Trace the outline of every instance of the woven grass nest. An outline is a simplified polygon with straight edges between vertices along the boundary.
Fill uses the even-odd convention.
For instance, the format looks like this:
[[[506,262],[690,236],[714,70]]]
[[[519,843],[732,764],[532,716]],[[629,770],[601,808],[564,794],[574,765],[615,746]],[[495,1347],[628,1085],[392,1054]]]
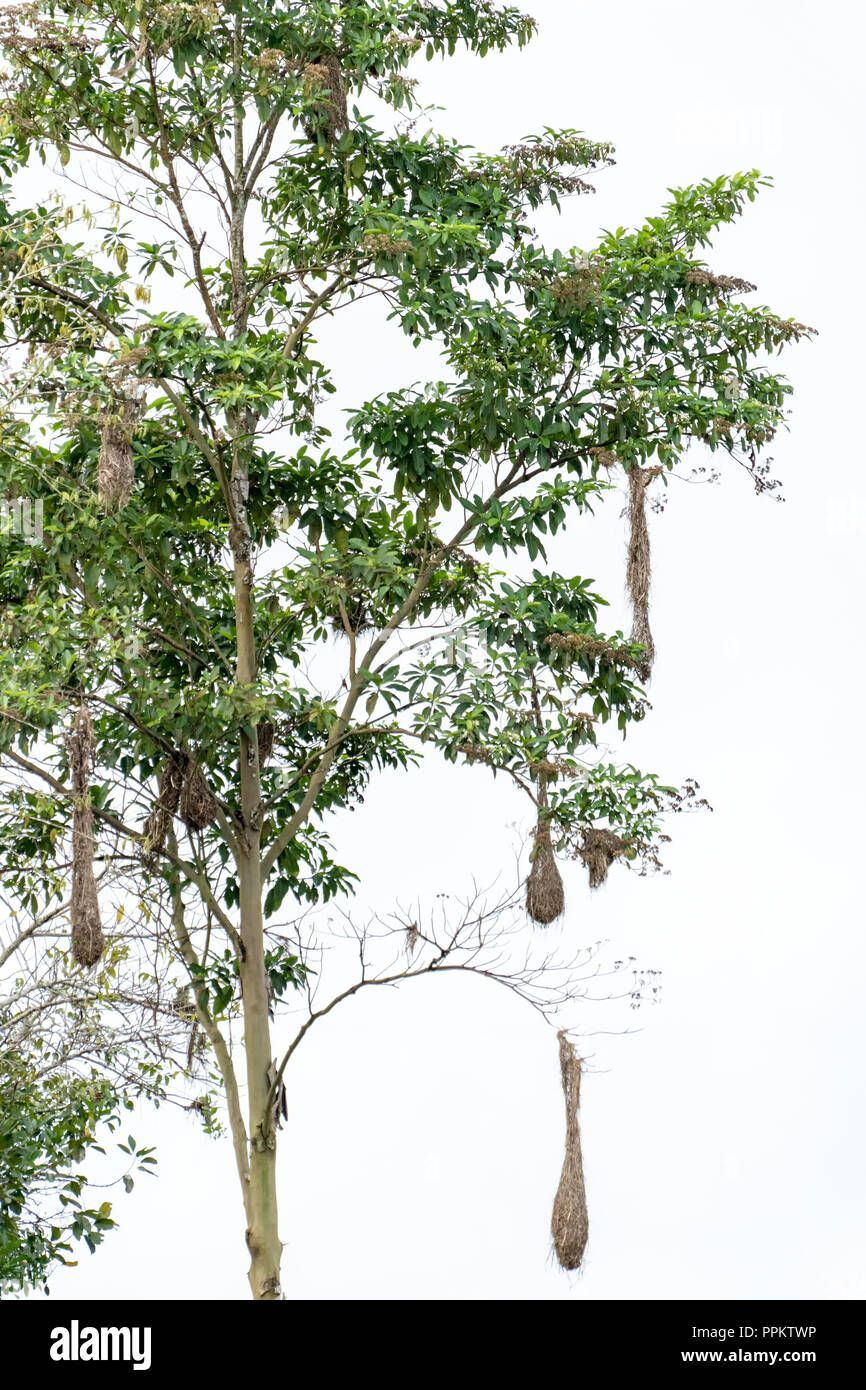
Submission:
[[[262,721],[256,726],[258,752],[260,764],[264,765],[272,756],[274,747],[275,731],[274,724],[269,721]]]
[[[564,911],[565,901],[563,884],[552,847],[550,829],[540,825],[535,832],[535,842],[531,858],[531,867],[526,886],[526,908],[529,915],[536,923],[545,926],[557,919]]]
[[[554,1201],[551,1222],[551,1232],[558,1261],[564,1270],[573,1271],[581,1267],[588,1236],[588,1216],[583,1168],[579,1118],[580,1088],[582,1064],[564,1029],[558,1033],[560,1068],[566,1115],[566,1140],[565,1155],[559,1184]]]
[[[334,631],[339,635],[348,637],[350,633],[355,637],[371,629],[373,624],[363,599],[349,599],[342,608],[347,618],[344,622],[343,613],[339,611],[331,618],[331,625]],[[346,625],[348,621],[348,632]]]
[[[170,825],[178,813],[188,828],[201,831],[216,820],[217,805],[198,764],[186,755],[178,753],[169,756],[160,768],[158,797],[143,827],[143,859],[149,867],[154,868],[164,848]]]
[[[189,829],[202,830],[208,827],[216,819],[217,804],[207,785],[204,775],[197,763],[190,763],[182,787],[180,801],[180,816]]]
[[[78,711],[67,739],[73,790],[71,921],[71,947],[74,961],[89,969],[98,962],[104,952],[105,942],[100,913],[97,888],[93,866],[95,848],[92,805],[89,788],[95,749],[93,726],[89,710],[82,704]]]
[[[314,140],[323,127],[328,142],[332,143],[349,128],[346,89],[339,60],[334,54],[327,54],[313,62],[305,63],[303,70],[304,93],[308,96],[317,89],[325,89],[328,94],[312,104],[316,119],[305,125],[307,137]]]
[[[651,580],[651,549],[646,513],[646,487],[662,471],[660,467],[644,470],[633,464],[628,471],[629,496],[628,513],[630,532],[626,578],[633,614],[631,642],[643,644],[644,652],[637,671],[642,680],[649,680],[655,657],[655,647],[649,620],[649,603]]]
[[[598,888],[606,881],[610,867],[617,858],[627,853],[632,843],[603,828],[590,828],[585,833],[582,843],[577,850],[577,854],[589,870],[589,883],[591,888]]]
[[[168,829],[178,809],[184,776],[184,761],[182,757],[173,755],[167,759],[160,770],[158,798],[143,827],[145,860],[153,867],[165,846]]]
[[[103,508],[108,512],[124,510],[133,492],[135,480],[132,437],[144,405],[139,397],[129,396],[115,402],[111,410],[107,411],[102,419],[101,442],[98,464],[98,495]]]

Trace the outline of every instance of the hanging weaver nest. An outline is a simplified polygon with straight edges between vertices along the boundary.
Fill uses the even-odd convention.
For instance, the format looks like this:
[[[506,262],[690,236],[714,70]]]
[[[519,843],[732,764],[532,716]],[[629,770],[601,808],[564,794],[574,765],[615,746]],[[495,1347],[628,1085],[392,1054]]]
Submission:
[[[158,858],[164,847],[169,827],[178,810],[184,777],[185,759],[180,755],[171,755],[160,769],[158,799],[144,825],[143,856],[146,864],[152,868],[156,865]]]
[[[540,925],[547,926],[563,913],[565,904],[564,889],[552,846],[549,827],[539,824],[535,832],[535,842],[531,857],[532,865],[526,886],[526,908],[529,916]]]
[[[649,533],[647,524],[645,491],[648,485],[662,471],[660,467],[644,470],[633,464],[628,471],[629,493],[628,516],[630,531],[626,580],[633,612],[632,642],[641,644],[645,649],[638,671],[642,680],[650,679],[655,653],[655,648],[649,621],[649,601],[651,578],[651,557]]]
[[[264,765],[269,760],[273,753],[275,732],[274,725],[271,721],[262,721],[256,727],[258,753],[260,765]]]
[[[562,770],[560,764],[552,760],[546,758],[539,761],[528,763],[528,769],[534,778],[538,778],[542,777],[548,782],[557,780]]]
[[[589,883],[591,888],[598,888],[606,881],[610,867],[617,858],[627,853],[631,847],[631,842],[620,837],[605,828],[590,828],[585,833],[583,841],[577,850],[577,854],[589,870]]]
[[[324,131],[328,142],[332,144],[340,134],[348,130],[348,115],[346,91],[339,60],[333,53],[321,57],[318,61],[305,64],[303,70],[303,88],[305,96],[309,97],[316,91],[324,90],[328,95],[321,95],[312,104],[315,117],[304,125],[308,138],[315,140],[320,131]]]
[[[93,816],[89,787],[94,760],[94,737],[91,716],[86,706],[82,705],[79,709],[67,739],[73,790],[71,923],[71,945],[73,957],[77,964],[90,968],[95,965],[103,954],[105,942],[100,915],[96,882],[93,869],[94,847]]]
[[[338,611],[331,620],[333,629],[336,633],[346,636],[352,635],[357,636],[370,629],[373,625],[366,606],[362,598],[349,598],[343,602],[343,611]],[[345,621],[342,613],[345,612]],[[348,633],[346,626],[348,621]]]
[[[187,1051],[186,1062],[186,1069],[188,1072],[192,1070],[196,1059],[196,1052],[199,1035],[198,1020],[193,1018],[190,1029]]]
[[[135,481],[132,439],[135,426],[142,412],[143,402],[139,397],[126,396],[115,401],[111,410],[105,413],[102,419],[101,442],[98,464],[98,493],[101,504],[107,512],[123,510],[130,499]]]
[[[603,446],[593,446],[588,451],[590,455],[599,466],[606,468],[611,468],[619,465],[621,460],[615,451]]]
[[[554,1201],[551,1224],[551,1232],[558,1261],[564,1270],[573,1271],[580,1268],[588,1236],[588,1221],[579,1124],[579,1104],[581,1073],[581,1062],[565,1031],[561,1030],[558,1034],[561,1075],[566,1111],[566,1147],[560,1181]]]
[[[217,807],[216,802],[197,763],[190,763],[183,784],[180,797],[180,814],[184,822],[191,830],[204,830],[216,819]]]

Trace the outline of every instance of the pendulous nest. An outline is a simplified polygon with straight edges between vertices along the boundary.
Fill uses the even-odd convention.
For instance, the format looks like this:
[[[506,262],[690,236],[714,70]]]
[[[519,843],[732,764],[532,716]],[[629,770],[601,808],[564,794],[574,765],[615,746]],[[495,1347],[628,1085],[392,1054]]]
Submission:
[[[563,882],[554,855],[549,827],[540,826],[536,829],[531,868],[526,885],[526,908],[529,915],[537,924],[547,926],[563,914],[565,903]]]
[[[333,53],[321,57],[315,62],[305,63],[303,70],[304,94],[309,97],[318,90],[322,94],[312,103],[313,119],[305,124],[306,135],[314,140],[322,130],[329,144],[333,144],[337,137],[348,129],[348,114],[346,88],[339,60]]]
[[[660,467],[644,470],[633,464],[628,471],[629,494],[628,515],[630,534],[627,565],[626,582],[633,613],[631,641],[644,647],[643,656],[637,671],[643,681],[650,678],[655,655],[655,647],[649,620],[649,603],[651,580],[651,548],[646,513],[646,487],[662,471]]]
[[[178,753],[169,756],[163,764],[159,776],[159,793],[152,810],[143,827],[144,838],[142,848],[144,863],[151,868],[155,868],[166,841],[169,829],[176,815],[180,814],[181,818],[190,829],[203,830],[216,819],[217,805],[198,764],[186,754]]]
[[[558,1032],[561,1077],[566,1109],[566,1142],[565,1155],[559,1184],[554,1201],[551,1224],[551,1232],[558,1261],[563,1269],[572,1272],[581,1266],[588,1235],[588,1220],[579,1123],[579,1108],[581,1073],[581,1062],[564,1029]]]
[[[260,765],[264,765],[269,760],[273,753],[275,732],[274,724],[269,721],[262,721],[257,726],[257,746]]]
[[[144,838],[143,851],[145,862],[151,867],[155,867],[158,858],[164,848],[168,830],[178,810],[184,778],[186,761],[182,755],[171,755],[160,769],[158,798],[143,827]]]
[[[577,849],[577,854],[589,870],[589,883],[591,888],[598,888],[606,881],[610,867],[616,859],[626,853],[630,847],[630,842],[603,828],[590,828],[585,833],[582,843]]]
[[[217,812],[217,804],[207,785],[205,778],[198,764],[190,762],[182,787],[180,799],[180,815],[185,824],[192,830],[203,830],[214,822]]]
[[[94,966],[102,956],[105,945],[93,865],[95,844],[94,840],[92,804],[89,790],[95,747],[92,721],[88,708],[81,704],[67,739],[73,790],[71,922],[71,949],[75,962],[87,968]]]
[[[98,463],[98,493],[101,504],[107,512],[119,511],[125,508],[131,497],[135,482],[132,439],[135,426],[143,409],[141,400],[136,397],[126,397],[114,402],[112,409],[102,417],[101,444]]]

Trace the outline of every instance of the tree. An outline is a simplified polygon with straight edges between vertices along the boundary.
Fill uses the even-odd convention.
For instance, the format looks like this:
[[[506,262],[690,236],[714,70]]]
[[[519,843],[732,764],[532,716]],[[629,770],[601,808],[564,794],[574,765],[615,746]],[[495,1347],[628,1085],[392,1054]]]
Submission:
[[[2,759],[21,776],[20,817],[3,841],[16,892],[32,894],[32,862],[55,863],[72,834],[72,952],[84,971],[100,958],[105,934],[91,861],[98,846],[138,900],[171,917],[173,947],[192,981],[196,1019],[220,1072],[243,1197],[253,1297],[279,1297],[276,1155],[285,1069],[308,1026],[361,986],[456,966],[501,979],[552,1013],[577,986],[573,971],[522,933],[513,959],[513,903],[475,904],[449,923],[384,922],[386,939],[409,949],[395,970],[369,953],[380,932],[361,932],[361,976],[320,1006],[316,937],[298,910],[350,893],[354,875],[333,854],[327,817],[361,801],[377,770],[407,766],[431,750],[512,780],[529,799],[535,828],[525,904],[535,924],[552,922],[565,906],[556,856],[578,855],[596,888],[616,861],[645,871],[657,865],[665,813],[697,802],[696,792],[608,759],[597,730],[643,719],[653,656],[647,502],[695,442],[749,471],[759,491],[770,487],[760,453],[784,420],[787,385],[764,359],[808,329],[743,301],[748,282],[711,271],[700,257],[716,229],[735,218],[764,182],[755,170],[681,189],[639,229],[607,233],[592,250],[547,251],[532,231],[535,210],[590,191],[589,173],[613,162],[611,145],[553,129],[487,157],[427,129],[409,70],[463,46],[480,55],[532,38],[533,20],[485,0],[380,0],[373,4],[50,0],[3,10],[3,162],[9,178],[37,157],[52,168],[51,196],[22,209],[5,190],[0,229],[6,375],[0,450],[6,495],[43,503],[42,538],[10,534],[3,576]],[[412,343],[439,346],[441,378],[348,406],[346,439],[328,428],[336,384],[315,339],[373,296]],[[629,494],[632,633],[605,632],[590,582],[545,571],[545,538],[616,491],[621,478]],[[282,997],[310,1002],[296,1039],[275,1056],[270,1024]],[[576,1116],[576,1073],[562,1038],[568,1115]],[[243,1048],[232,1048],[225,1023],[242,1018]],[[59,191],[84,184],[88,203],[78,207]],[[297,913],[289,929],[274,920],[288,900]]]
[[[129,943],[119,930],[95,971],[69,973],[62,938],[68,927],[69,902],[59,901],[23,924],[14,900],[6,900],[8,939],[0,952],[3,988],[0,992],[0,1294],[44,1286],[55,1264],[74,1264],[72,1240],[81,1242],[93,1253],[116,1223],[111,1202],[96,1187],[134,1190],[136,1174],[154,1172],[154,1151],[128,1136],[112,1141],[123,1156],[120,1175],[115,1177],[116,1163],[108,1165],[108,1181],[96,1185],[81,1166],[106,1154],[103,1142],[118,1130],[124,1111],[133,1111],[137,1097],[157,1103],[172,1098],[167,1048],[173,1033],[188,1036],[188,1023],[171,999],[160,1001],[159,976],[141,978],[129,965]],[[105,871],[100,875],[103,892],[108,888]]]

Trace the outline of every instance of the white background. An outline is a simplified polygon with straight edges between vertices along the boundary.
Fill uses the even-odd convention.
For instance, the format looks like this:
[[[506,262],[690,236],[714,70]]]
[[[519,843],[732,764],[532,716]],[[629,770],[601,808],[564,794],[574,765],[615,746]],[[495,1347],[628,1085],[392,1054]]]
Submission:
[[[578,1014],[589,1064],[581,1110],[591,1233],[582,1274],[566,1277],[550,1261],[549,1216],[562,1156],[562,1106],[554,1035],[526,1005],[478,981],[434,979],[349,1002],[312,1030],[288,1076],[290,1123],[283,1135],[280,1175],[285,1290],[290,1298],[862,1298],[864,1087],[862,1057],[862,581],[866,505],[861,437],[863,296],[859,9],[837,3],[575,3],[534,0],[541,34],[524,52],[421,68],[423,97],[447,107],[439,127],[468,143],[495,149],[545,125],[576,127],[617,144],[617,167],[597,177],[598,195],[572,201],[558,225],[544,217],[545,238],[590,247],[598,228],[632,224],[659,209],[668,187],[757,165],[776,182],[707,255],[712,269],[756,281],[759,302],[820,328],[818,340],[787,351],[781,365],[796,386],[791,430],[771,450],[788,502],[755,497],[745,473],[730,471],[721,487],[675,486],[665,515],[653,517],[655,668],[652,715],[624,752],[672,781],[696,775],[716,811],[674,823],[668,876],[645,882],[616,869],[604,891],[590,896],[581,867],[565,867],[568,915],[553,932],[577,945],[609,938],[612,952],[663,970],[663,1004],[634,1013],[597,1003]],[[246,1298],[242,1212],[230,1145],[202,1139],[192,1118],[164,1111],[135,1121],[136,1138],[159,1143],[160,1175],[117,1203],[123,1226],[97,1255],[52,1280],[54,1297]],[[383,908],[514,876],[514,842],[527,827],[523,805],[484,772],[430,767],[382,781],[338,834],[345,860],[364,875],[364,902]],[[361,315],[342,319],[338,345],[341,383],[353,399],[422,374],[403,340]],[[557,568],[594,577],[623,625],[624,524],[614,501],[598,522],[578,526],[550,552]]]

